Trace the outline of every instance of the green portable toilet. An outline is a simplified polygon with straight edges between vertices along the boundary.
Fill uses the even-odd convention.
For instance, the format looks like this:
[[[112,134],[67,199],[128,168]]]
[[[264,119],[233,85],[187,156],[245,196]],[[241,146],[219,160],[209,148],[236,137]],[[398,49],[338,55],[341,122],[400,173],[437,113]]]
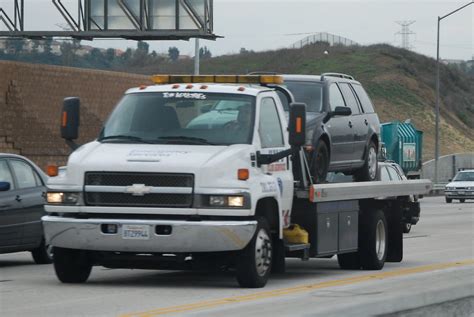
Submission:
[[[419,178],[421,174],[422,160],[422,142],[423,132],[416,129],[410,122],[402,123],[398,121],[395,121],[381,124],[381,136],[382,140],[385,144],[387,153],[387,159],[397,162],[401,166],[408,178]]]

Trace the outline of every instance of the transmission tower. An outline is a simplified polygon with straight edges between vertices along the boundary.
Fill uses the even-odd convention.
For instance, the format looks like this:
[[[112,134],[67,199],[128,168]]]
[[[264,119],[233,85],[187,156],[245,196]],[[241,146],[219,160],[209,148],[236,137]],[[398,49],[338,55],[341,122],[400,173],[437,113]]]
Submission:
[[[402,42],[401,47],[408,50],[412,49],[412,47],[410,44],[410,35],[412,35],[416,34],[409,29],[409,26],[416,22],[417,21],[411,20],[407,21],[397,21],[395,22],[401,26],[401,31],[400,31],[394,34],[397,35],[401,35],[402,39]]]

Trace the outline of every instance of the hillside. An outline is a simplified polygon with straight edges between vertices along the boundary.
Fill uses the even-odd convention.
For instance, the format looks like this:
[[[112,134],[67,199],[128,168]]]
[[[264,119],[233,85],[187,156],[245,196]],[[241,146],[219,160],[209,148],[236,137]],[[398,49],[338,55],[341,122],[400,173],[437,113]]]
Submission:
[[[231,74],[244,73],[255,71],[272,71],[284,73],[319,74],[325,72],[338,72],[351,74],[365,86],[375,105],[382,122],[411,119],[417,128],[424,131],[424,161],[434,157],[434,133],[435,117],[434,113],[435,97],[435,79],[436,63],[434,59],[405,50],[385,45],[378,45],[362,47],[330,47],[322,43],[298,49],[286,49],[264,52],[222,56],[203,60],[201,66],[201,73]],[[442,65],[441,72],[441,155],[452,153],[474,151],[474,80],[459,71]],[[127,69],[131,71],[145,74],[162,73],[193,73],[193,61],[183,61],[178,63],[166,63],[140,68]],[[328,50],[329,54],[325,55],[324,50]]]

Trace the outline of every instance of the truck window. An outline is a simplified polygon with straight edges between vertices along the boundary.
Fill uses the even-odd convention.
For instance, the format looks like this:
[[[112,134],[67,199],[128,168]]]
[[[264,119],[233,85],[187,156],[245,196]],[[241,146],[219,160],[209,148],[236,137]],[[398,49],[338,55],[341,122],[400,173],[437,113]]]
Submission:
[[[357,84],[351,84],[354,89],[362,107],[364,113],[375,113],[374,108],[372,103],[369,97],[361,85]]]
[[[285,80],[285,85],[288,90],[292,93],[294,97],[296,102],[306,103],[307,107],[307,111],[312,112],[322,112],[322,87],[320,83],[315,82],[293,81],[289,81]],[[282,102],[284,105],[286,103]]]
[[[278,114],[275,102],[272,98],[263,98],[261,105],[259,125],[259,133],[261,141],[262,148],[283,147],[284,145],[281,123]]]
[[[331,111],[334,111],[336,107],[345,107],[346,105],[342,96],[341,92],[338,87],[334,82],[330,87],[329,90],[329,102]]]
[[[349,85],[350,84],[344,83],[339,83],[339,87],[343,95],[346,102],[347,106],[351,108],[352,114],[355,115],[360,114],[360,111],[358,103],[356,98],[352,90]]]
[[[106,138],[114,142],[132,142],[133,138],[152,143],[173,143],[180,139],[178,144],[186,144],[186,137],[191,145],[198,144],[197,139],[201,139],[201,144],[229,145],[234,144],[250,144],[252,139],[254,116],[255,96],[230,94],[208,93],[159,92],[155,93],[138,93],[126,95],[117,106],[106,123],[98,140]],[[119,140],[112,140],[116,135],[121,136]]]

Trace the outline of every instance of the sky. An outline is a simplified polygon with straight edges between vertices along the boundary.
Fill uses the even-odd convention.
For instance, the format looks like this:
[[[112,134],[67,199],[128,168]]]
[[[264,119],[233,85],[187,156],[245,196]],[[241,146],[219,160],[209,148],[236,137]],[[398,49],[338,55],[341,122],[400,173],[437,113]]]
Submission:
[[[401,36],[395,34],[402,29],[395,21],[416,21],[409,27],[414,34],[410,36],[410,43],[416,52],[433,57],[436,57],[436,39],[437,17],[442,16],[469,2],[471,0],[447,0],[443,1],[427,0],[402,1],[398,0],[333,0],[329,1],[313,0],[214,0],[214,34],[225,37],[215,41],[201,40],[201,45],[208,47],[214,56],[239,52],[241,48],[257,51],[271,50],[287,47],[313,33],[326,32],[342,36],[364,45],[386,43],[396,46],[401,46]],[[440,56],[444,59],[474,59],[474,5],[471,5],[441,21],[440,44]],[[65,23],[54,7],[51,0],[26,0],[26,30],[59,30],[58,24]],[[170,46],[176,46],[184,55],[194,55],[194,40],[189,41],[149,41],[150,49],[165,54]],[[90,45],[105,48],[111,47],[124,49],[128,47],[136,47],[136,42],[123,40],[94,40],[93,42],[83,41],[82,45]],[[0,0],[0,6],[12,15],[12,0]],[[72,13],[77,5],[77,0],[62,0],[70,7]],[[6,30],[1,24],[0,30]]]

